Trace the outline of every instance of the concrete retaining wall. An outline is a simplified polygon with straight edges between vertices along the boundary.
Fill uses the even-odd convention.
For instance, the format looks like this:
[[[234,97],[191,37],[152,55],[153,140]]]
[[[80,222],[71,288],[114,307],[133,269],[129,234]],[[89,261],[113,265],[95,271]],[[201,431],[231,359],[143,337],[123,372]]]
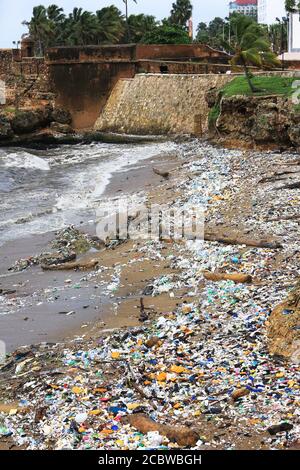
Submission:
[[[134,134],[193,134],[200,135],[207,131],[208,107],[205,98],[206,92],[213,87],[221,87],[234,77],[230,75],[170,75],[138,74],[132,79],[119,80],[112,92],[105,107],[95,125],[96,130]]]

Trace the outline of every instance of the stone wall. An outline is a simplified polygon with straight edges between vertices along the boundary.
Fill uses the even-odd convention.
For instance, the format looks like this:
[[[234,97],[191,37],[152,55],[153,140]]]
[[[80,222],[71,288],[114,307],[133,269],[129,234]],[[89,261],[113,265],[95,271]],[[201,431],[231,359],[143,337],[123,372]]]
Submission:
[[[55,102],[56,106],[69,110],[72,116],[74,129],[83,129],[93,127],[96,120],[105,104],[112,89],[119,79],[126,77],[133,77],[135,74],[135,64],[121,61],[119,62],[82,63],[72,64],[68,63],[54,64],[50,65],[50,79],[52,86],[56,93],[56,97]]]
[[[199,62],[194,62],[190,61],[188,62],[157,60],[140,60],[137,65],[137,71],[140,73],[148,73],[181,74],[223,74],[229,71],[233,73],[244,73],[243,67],[239,66],[234,66],[226,64],[221,63]],[[250,70],[255,73],[259,70],[255,67],[250,67]]]
[[[21,49],[0,49],[0,79],[5,83],[6,103],[1,107],[14,106],[26,106],[31,107],[43,105],[53,100],[53,94],[50,85],[48,73],[48,68],[43,58],[29,58],[21,57]]]
[[[221,87],[232,79],[232,75],[164,75],[138,74],[132,79],[120,80],[115,87],[108,101],[95,126],[96,130],[135,134],[194,134],[201,135],[207,131],[208,108],[205,97],[207,91],[213,87]]]

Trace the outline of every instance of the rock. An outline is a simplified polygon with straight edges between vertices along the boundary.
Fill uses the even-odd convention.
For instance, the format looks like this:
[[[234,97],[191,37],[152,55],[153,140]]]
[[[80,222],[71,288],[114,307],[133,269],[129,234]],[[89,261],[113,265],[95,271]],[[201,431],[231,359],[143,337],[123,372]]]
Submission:
[[[140,433],[145,434],[149,432],[157,432],[161,435],[167,437],[171,442],[175,442],[181,447],[191,447],[195,445],[199,439],[199,434],[195,431],[187,427],[183,427],[167,425],[160,424],[156,422],[151,419],[146,415],[142,413],[137,413],[128,416],[128,421],[131,426],[137,429]]]
[[[256,142],[265,143],[273,142],[284,143],[288,143],[289,139],[287,134],[287,130],[290,120],[286,111],[287,108],[282,99],[274,102],[263,101],[259,102],[255,110],[253,125],[251,132],[253,138]]]
[[[51,121],[53,121],[57,123],[62,124],[70,125],[72,122],[72,118],[70,112],[64,109],[60,108],[54,108],[51,113],[50,117]]]
[[[293,125],[291,125],[289,129],[288,134],[290,140],[293,145],[297,147],[300,147],[300,124],[299,126]]]
[[[218,88],[214,87],[213,87],[206,92],[205,97],[206,102],[209,108],[211,108],[217,104],[220,98],[220,91]]]
[[[73,128],[69,125],[67,124],[63,124],[56,122],[52,122],[50,125],[50,129],[54,132],[62,134],[70,134],[74,133],[74,132]]]
[[[275,95],[261,96],[246,96],[234,95],[236,96],[223,97],[220,102],[220,113],[216,123],[216,127],[221,138],[235,140],[255,144],[264,144],[291,145],[291,137],[297,141],[297,130],[295,130],[295,136],[290,128],[293,121],[293,105],[284,97]]]
[[[288,423],[283,422],[282,424],[276,425],[271,426],[267,429],[270,435],[275,435],[280,432],[287,432],[293,429],[293,425]]]
[[[40,108],[33,110],[23,110],[16,112],[11,121],[11,126],[13,130],[16,134],[20,134],[29,133],[36,130],[47,126],[50,122],[50,116],[51,108],[47,107]]]
[[[235,282],[236,283],[251,283],[253,278],[249,275],[241,273],[221,273],[205,271],[203,274],[205,279],[215,282],[226,280],[230,280]]]
[[[5,140],[10,138],[14,135],[9,119],[4,115],[0,114],[0,141],[3,140]]]
[[[236,401],[241,398],[250,394],[250,391],[246,388],[240,388],[242,389],[238,389],[233,392],[232,395],[231,394],[233,400]]]
[[[74,252],[70,252],[66,250],[65,252],[58,252],[42,254],[39,258],[39,260],[40,264],[50,266],[57,265],[75,260],[76,258],[76,253]]]

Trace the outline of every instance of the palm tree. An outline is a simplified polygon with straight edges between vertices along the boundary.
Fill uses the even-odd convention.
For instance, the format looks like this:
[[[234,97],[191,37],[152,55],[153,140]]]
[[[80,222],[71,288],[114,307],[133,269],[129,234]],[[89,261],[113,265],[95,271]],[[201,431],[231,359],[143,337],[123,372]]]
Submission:
[[[67,42],[71,45],[81,45],[94,44],[97,42],[98,26],[97,17],[91,13],[80,8],[74,8],[72,13],[69,16],[67,20],[66,25]]]
[[[288,12],[292,12],[292,13],[296,12],[300,10],[300,1],[298,0],[285,0],[285,7]]]
[[[50,34],[51,32],[51,37],[48,45],[52,45],[51,46],[59,44],[62,40],[62,34],[64,29],[63,26],[66,18],[63,12],[64,10],[56,5],[53,4],[48,7],[46,11],[49,24]]]
[[[172,6],[171,14],[170,19],[169,19],[171,23],[182,27],[186,27],[187,23],[187,21],[191,18],[193,9],[192,5],[190,1],[191,0],[176,0],[176,3],[173,3]]]
[[[226,49],[230,51],[233,55],[231,62],[234,65],[240,64],[244,67],[245,75],[249,86],[252,92],[261,91],[255,88],[251,80],[252,76],[249,71],[249,65],[260,67],[270,68],[281,65],[275,54],[271,51],[270,44],[266,36],[264,29],[251,18],[243,15],[238,15],[232,18],[231,24],[234,34],[231,40],[231,44],[226,43]]]
[[[128,18],[128,24],[130,33],[130,37],[132,42],[137,43],[141,41],[145,34],[150,32],[159,25],[155,17],[150,15],[138,14],[140,15],[130,15]]]
[[[109,6],[97,11],[96,14],[98,27],[97,38],[97,43],[118,43],[121,39],[124,34],[125,30],[125,24],[124,17],[118,8],[114,6]]]
[[[47,16],[47,12],[45,7],[41,5],[33,8],[33,12],[32,17],[30,21],[25,21],[21,24],[28,26],[30,36],[31,36],[35,43],[36,53],[38,56],[42,56],[44,54],[44,50],[47,44],[49,36],[50,30],[49,24]]]

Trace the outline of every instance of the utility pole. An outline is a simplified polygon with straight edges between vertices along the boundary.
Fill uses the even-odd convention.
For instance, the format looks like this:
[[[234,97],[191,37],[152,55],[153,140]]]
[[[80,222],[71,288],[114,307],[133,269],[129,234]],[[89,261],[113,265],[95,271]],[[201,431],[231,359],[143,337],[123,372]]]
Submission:
[[[126,21],[127,35],[126,33],[127,38],[126,38],[128,43],[130,43],[130,30],[128,20],[129,15],[128,10],[128,0],[123,0],[123,1],[125,5],[125,13]],[[136,3],[137,5],[137,0],[133,0],[135,4]]]
[[[281,50],[282,68],[283,72],[285,69],[284,56],[285,58],[285,43],[284,39],[285,35],[285,27],[288,23],[288,18],[284,17],[282,17],[281,21],[277,16],[276,20],[281,26]]]

